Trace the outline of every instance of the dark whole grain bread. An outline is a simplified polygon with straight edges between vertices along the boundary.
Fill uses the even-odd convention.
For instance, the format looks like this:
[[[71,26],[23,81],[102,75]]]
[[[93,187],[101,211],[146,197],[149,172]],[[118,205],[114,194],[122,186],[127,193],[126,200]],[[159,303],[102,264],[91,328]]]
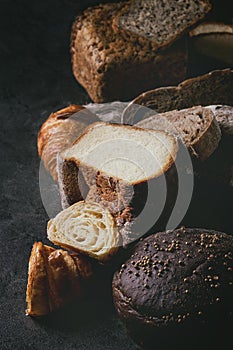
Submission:
[[[114,18],[113,25],[116,31],[120,31],[127,38],[133,35],[145,38],[153,42],[153,47],[157,49],[170,45],[173,42],[191,27],[206,16],[207,13],[211,10],[211,6],[208,0],[184,0],[180,1],[172,0],[152,0],[148,1],[140,0],[134,0],[126,3],[118,15]]]
[[[221,70],[216,70],[200,76],[186,80],[181,83],[177,86],[162,87],[143,93],[133,100],[125,110],[123,117],[123,122],[129,124],[133,125],[138,113],[140,112],[140,106],[146,107],[156,111],[156,112],[161,113],[177,109],[179,110],[199,105],[204,106],[219,104],[233,106],[233,100],[232,94],[233,88],[233,71],[230,69],[225,69]]]
[[[224,233],[203,229],[189,229],[181,228],[176,230],[156,233],[139,242],[133,250],[132,254],[115,274],[112,283],[114,302],[117,311],[133,339],[145,348],[157,349],[213,349],[224,348],[231,337],[233,305],[233,237]]]
[[[213,112],[209,109],[199,106],[193,107],[181,110],[176,110],[153,115],[139,122],[135,125],[142,128],[159,130],[163,130],[176,136],[189,148],[191,155],[199,158],[202,160],[206,160],[215,150],[218,146],[221,136],[221,132],[218,123],[215,118]]]
[[[87,91],[91,98],[95,102],[107,102],[116,100],[129,101],[140,93],[158,86],[176,84],[184,79],[186,75],[187,61],[187,57],[186,38],[182,38],[175,43],[170,47],[158,53],[156,49],[152,49],[151,40],[141,41],[139,37],[126,39],[119,33],[115,33],[112,27],[113,20],[125,3],[110,3],[88,8],[83,13],[78,15],[72,27],[71,40],[71,55],[73,72],[76,79]]]

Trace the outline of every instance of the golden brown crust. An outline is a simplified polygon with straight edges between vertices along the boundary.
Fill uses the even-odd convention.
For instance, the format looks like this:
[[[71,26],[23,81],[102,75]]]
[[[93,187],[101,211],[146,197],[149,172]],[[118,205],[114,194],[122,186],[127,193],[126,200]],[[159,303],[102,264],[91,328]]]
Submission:
[[[92,268],[90,262],[80,255],[73,254],[44,245],[40,242],[36,242],[33,246],[29,262],[28,275],[28,281],[26,295],[27,307],[26,314],[32,316],[43,316],[75,300],[77,300],[82,296],[85,286],[85,282],[91,278],[92,272]]]
[[[64,124],[64,121],[70,117],[73,114],[80,111],[81,110],[85,108],[82,106],[77,105],[73,104],[74,105],[69,105],[69,106],[55,112],[51,113],[47,120],[43,123],[38,134],[38,138],[37,142],[38,148],[38,153],[40,157],[42,157],[43,149],[47,143],[49,139],[54,132],[56,132],[56,128],[57,128]]]
[[[76,105],[73,104],[50,115],[48,119],[44,122],[39,132],[38,137],[38,153],[44,163],[46,169],[51,175],[56,182],[57,180],[57,155],[65,148],[70,146],[75,139],[76,139],[89,123],[90,123],[99,119],[93,115],[82,106]],[[77,113],[78,113],[76,118],[72,117]]]

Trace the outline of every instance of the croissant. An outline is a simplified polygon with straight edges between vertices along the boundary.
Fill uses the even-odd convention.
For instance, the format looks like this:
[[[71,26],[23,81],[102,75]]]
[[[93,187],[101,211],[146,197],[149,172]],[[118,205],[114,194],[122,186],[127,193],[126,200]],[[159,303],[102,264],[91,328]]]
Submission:
[[[61,212],[53,219],[48,222],[47,229],[48,239],[54,243],[72,250],[73,251],[77,251],[87,255],[101,262],[104,262],[108,260],[117,252],[120,245],[120,235],[117,228],[116,223],[113,217],[110,213],[108,209],[97,203],[91,202],[79,201]]]
[[[28,277],[26,296],[27,307],[26,314],[32,316],[43,316],[59,308],[68,304],[73,301],[80,299],[84,293],[87,282],[91,279],[92,273],[92,265],[86,258],[76,254],[72,254],[60,249],[55,249],[46,245],[44,245],[40,242],[36,242],[33,246],[29,260]]]
[[[43,162],[46,169],[51,175],[56,182],[57,180],[57,174],[56,170],[57,162],[57,154],[67,147],[71,146],[73,142],[83,131],[87,126],[93,122],[98,121],[98,117],[93,114],[82,106],[73,104],[50,115],[48,119],[42,125],[38,134],[37,145],[38,149],[38,153]]]

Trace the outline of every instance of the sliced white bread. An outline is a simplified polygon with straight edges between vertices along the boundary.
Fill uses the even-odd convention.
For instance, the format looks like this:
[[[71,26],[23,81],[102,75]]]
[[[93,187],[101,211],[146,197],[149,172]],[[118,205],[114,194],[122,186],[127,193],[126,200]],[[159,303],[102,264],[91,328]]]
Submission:
[[[88,187],[96,184],[96,180],[99,175],[105,177],[106,191],[111,191],[113,187],[111,183],[115,184],[114,191],[121,191],[127,192],[126,188],[131,188],[131,192],[133,197],[134,188],[153,179],[155,179],[166,172],[173,165],[178,149],[178,143],[175,137],[164,132],[165,131],[145,130],[140,128],[116,124],[101,123],[96,123],[87,128],[83,134],[77,140],[73,146],[61,153],[58,169],[59,186],[62,199],[63,208],[79,200],[82,195],[83,177]]]
[[[111,258],[117,251],[120,245],[120,237],[114,219],[108,210],[104,208],[99,204],[96,203],[80,201],[59,213],[55,218],[50,220],[48,223],[47,229],[48,239],[58,245],[70,249],[70,250],[80,252],[100,261],[103,262]]]

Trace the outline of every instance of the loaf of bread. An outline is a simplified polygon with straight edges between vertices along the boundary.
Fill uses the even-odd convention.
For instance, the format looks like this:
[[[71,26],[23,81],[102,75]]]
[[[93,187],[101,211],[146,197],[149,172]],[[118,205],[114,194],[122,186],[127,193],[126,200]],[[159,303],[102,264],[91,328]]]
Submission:
[[[103,102],[107,102],[116,100],[129,101],[140,93],[158,86],[176,84],[184,79],[186,75],[187,61],[187,57],[186,38],[182,38],[165,50],[158,53],[153,47],[151,40],[141,40],[139,36],[126,39],[122,36],[120,32],[115,33],[113,29],[113,20],[119,13],[126,3],[110,3],[88,8],[83,13],[78,15],[73,25],[71,37],[71,52],[73,73],[78,82],[85,88],[93,101],[98,103]],[[177,38],[180,31],[173,28],[172,31]]]
[[[92,123],[98,121],[98,117],[93,114],[82,106],[76,105],[70,105],[56,112],[51,114],[47,120],[42,125],[38,134],[37,144],[38,146],[38,153],[43,162],[46,169],[51,175],[56,182],[57,180],[57,155],[64,149],[72,144],[74,140],[78,137],[87,126]]]
[[[220,345],[224,347],[231,337],[233,307],[233,237],[223,233],[202,229],[188,229],[182,228],[174,231],[160,232],[152,235],[139,242],[133,250],[132,254],[115,274],[112,282],[114,302],[117,311],[132,337],[144,348],[175,349],[185,349],[189,348],[194,349],[218,349]]]
[[[215,150],[218,146],[221,136],[220,128],[214,116],[213,112],[209,109],[199,106],[181,110],[176,110],[153,115],[135,124],[137,126],[145,129],[163,130],[172,134],[181,139],[184,144],[188,147],[192,155],[198,157],[203,160],[206,160]]]
[[[99,194],[102,198],[111,202],[118,212],[124,210],[145,186],[148,181],[156,180],[170,169],[175,160],[178,147],[177,140],[172,136],[164,132],[149,130],[145,130],[138,128],[124,125],[103,123],[99,122],[92,125],[77,139],[73,146],[61,153],[59,164],[59,187],[61,195],[63,207],[73,204],[72,200],[78,200],[83,194],[84,183],[89,189],[93,186],[96,187]]]
[[[180,1],[172,0],[154,0],[150,1],[138,0],[132,0],[127,2],[118,15],[114,18],[113,25],[121,34],[127,38],[132,37],[133,35],[145,38],[153,42],[153,47],[158,49],[169,45],[200,20],[205,17],[207,13],[211,10],[211,6],[208,0],[200,0],[196,1],[190,0],[184,0]]]
[[[76,203],[68,208],[57,214],[57,216],[49,221],[47,227],[48,239],[58,245],[70,249],[70,250],[80,252],[102,262],[109,260],[117,251],[120,245],[121,245],[120,236],[116,227],[115,220],[108,210],[97,203],[80,201],[81,202]]]
[[[162,87],[144,93],[135,98],[124,111],[123,120],[124,123],[133,125],[139,120],[135,119],[140,111],[140,107],[138,105],[152,109],[159,113],[161,113],[177,109],[178,110],[200,105],[204,106],[221,104],[222,105],[232,105],[233,103],[232,97],[233,85],[233,71],[230,69],[225,69],[221,70],[216,70],[200,76],[186,80],[181,83],[177,86]]]
[[[60,249],[55,249],[46,245],[44,245],[40,242],[36,242],[33,246],[29,262],[28,273],[28,279],[26,295],[27,307],[26,314],[32,316],[41,316],[46,315],[55,310],[81,298],[93,273],[91,263],[84,257],[78,254],[70,253]]]

